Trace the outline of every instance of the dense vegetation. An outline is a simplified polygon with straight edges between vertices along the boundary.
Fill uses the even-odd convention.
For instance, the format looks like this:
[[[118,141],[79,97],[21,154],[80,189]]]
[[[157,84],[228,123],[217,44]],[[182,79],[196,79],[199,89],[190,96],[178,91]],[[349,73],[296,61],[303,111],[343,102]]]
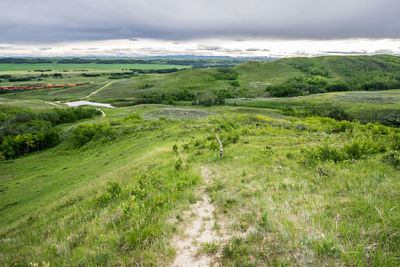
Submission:
[[[54,128],[55,125],[66,123],[71,123],[82,119],[91,118],[100,113],[98,110],[92,109],[72,108],[68,109],[55,109],[44,112],[36,113],[32,111],[28,110],[0,106],[1,115],[0,116],[0,151],[5,158],[14,158],[32,152],[52,147],[58,144],[60,138],[59,134]]]

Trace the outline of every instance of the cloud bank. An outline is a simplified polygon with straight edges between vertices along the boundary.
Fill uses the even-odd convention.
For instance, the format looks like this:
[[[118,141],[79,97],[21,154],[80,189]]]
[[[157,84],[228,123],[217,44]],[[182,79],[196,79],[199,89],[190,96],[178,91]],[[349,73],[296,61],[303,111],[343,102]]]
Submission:
[[[298,40],[254,39],[204,39],[182,40],[179,42],[164,40],[138,38],[134,40],[128,39],[122,39],[94,41],[79,41],[65,42],[49,44],[5,44],[0,43],[0,57],[15,56],[62,56],[60,57],[71,56],[85,57],[92,56],[109,56],[130,57],[178,55],[217,56],[248,57],[282,57],[305,56],[340,55],[358,55],[389,54],[400,55],[400,39],[357,39],[335,40]]]
[[[220,38],[244,38],[313,39],[372,38],[400,38],[400,20],[398,14],[400,7],[400,1],[394,0],[249,0],[200,0],[196,1],[178,0],[67,0],[1,0],[0,5],[2,12],[0,23],[0,43],[63,42],[72,41],[141,38],[172,40],[180,40]]]

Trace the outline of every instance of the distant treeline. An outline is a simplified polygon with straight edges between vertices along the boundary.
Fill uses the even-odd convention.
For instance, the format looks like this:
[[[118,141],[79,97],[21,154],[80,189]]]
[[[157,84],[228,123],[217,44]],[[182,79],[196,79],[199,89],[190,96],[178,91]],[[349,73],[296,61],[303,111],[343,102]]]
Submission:
[[[0,106],[0,153],[6,158],[14,158],[32,152],[52,147],[58,144],[60,139],[59,133],[54,128],[54,126],[63,123],[68,123],[87,118],[91,118],[101,113],[97,110],[93,109],[74,108],[62,109],[55,109],[39,112],[34,112],[29,110],[5,106]]]
[[[41,81],[45,78],[49,77],[58,78],[63,78],[63,75],[60,73],[46,74],[42,73],[38,76],[33,75],[25,76],[16,76],[5,74],[7,75],[0,75],[0,81],[2,82],[6,81],[11,82],[16,82],[35,81],[33,80]]]
[[[53,61],[52,59],[44,58],[0,58],[0,64],[38,64],[53,63]]]

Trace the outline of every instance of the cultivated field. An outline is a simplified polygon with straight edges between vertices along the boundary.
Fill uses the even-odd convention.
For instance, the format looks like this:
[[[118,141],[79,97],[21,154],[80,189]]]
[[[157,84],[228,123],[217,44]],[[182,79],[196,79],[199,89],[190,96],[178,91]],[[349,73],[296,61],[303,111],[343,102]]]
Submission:
[[[0,72],[10,73],[21,72],[25,72],[37,70],[43,70],[60,71],[65,70],[69,71],[78,72],[83,70],[92,71],[117,71],[133,69],[170,69],[175,68],[180,69],[189,68],[190,66],[177,65],[163,64],[69,64],[50,63],[46,64],[0,64]]]

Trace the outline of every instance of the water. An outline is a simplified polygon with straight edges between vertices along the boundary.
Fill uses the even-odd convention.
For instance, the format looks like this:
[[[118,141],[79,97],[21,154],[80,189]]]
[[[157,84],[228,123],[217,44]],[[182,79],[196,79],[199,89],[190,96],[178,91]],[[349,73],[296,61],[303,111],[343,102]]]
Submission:
[[[109,108],[115,108],[109,104],[101,103],[86,101],[76,101],[72,102],[66,102],[65,104],[69,106],[74,107],[85,105],[97,106]]]

